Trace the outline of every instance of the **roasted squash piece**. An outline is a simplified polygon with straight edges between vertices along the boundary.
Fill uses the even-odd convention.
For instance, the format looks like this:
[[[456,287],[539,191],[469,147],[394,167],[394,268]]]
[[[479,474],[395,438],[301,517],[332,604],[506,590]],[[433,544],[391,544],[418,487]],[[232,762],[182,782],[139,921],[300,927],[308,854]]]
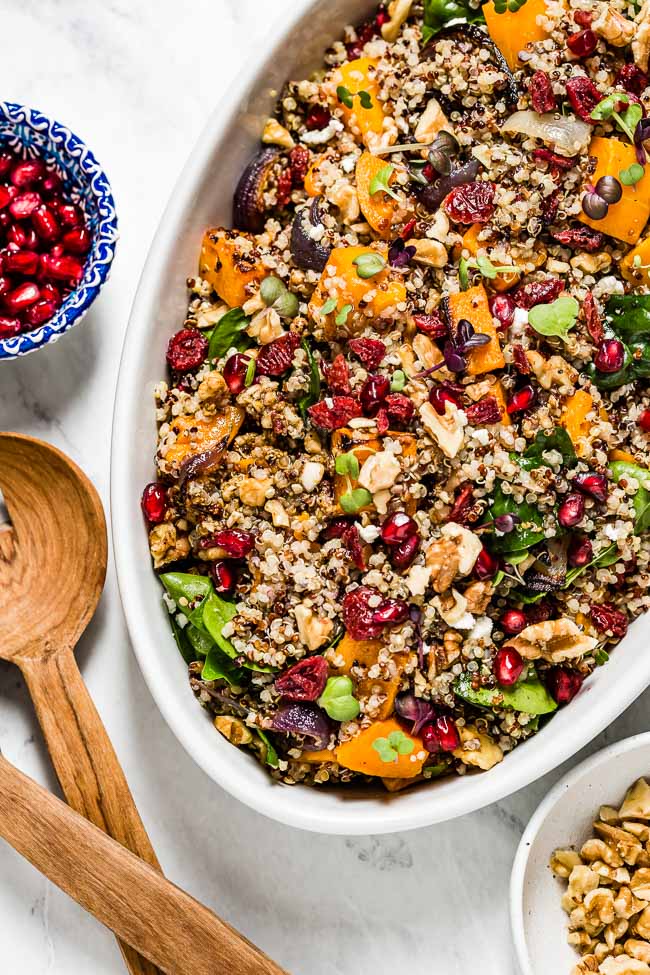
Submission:
[[[222,413],[200,419],[195,416],[181,416],[174,418],[170,425],[172,433],[176,435],[175,441],[167,446],[164,455],[159,458],[169,474],[178,474],[182,465],[195,456],[214,452],[216,456],[210,462],[216,466],[219,454],[223,453],[236,435],[244,419],[244,411],[238,407],[232,406],[226,408]]]
[[[619,267],[623,278],[635,285],[650,285],[650,235],[642,240],[631,250],[626,255],[620,262]]]
[[[592,397],[586,390],[579,389],[571,396],[566,398],[560,419],[560,425],[565,428],[571,439],[579,456],[584,449],[581,441],[590,433],[590,424],[586,417],[592,411],[594,404]]]
[[[337,760],[343,767],[367,775],[393,779],[414,778],[420,774],[427,755],[420,737],[406,734],[400,724],[394,718],[381,721],[376,721],[354,738],[340,745],[336,750]],[[388,739],[393,732],[400,733],[413,742],[413,749],[409,754],[399,755],[392,761],[384,761],[373,745],[379,738]]]
[[[494,321],[489,307],[487,295],[482,283],[465,291],[449,295],[449,311],[453,323],[456,328],[461,318],[470,321],[477,333],[487,334],[490,338],[490,342],[470,351],[468,355],[468,375],[475,375],[505,367],[505,361]]]
[[[377,61],[371,58],[364,57],[344,63],[334,74],[334,84],[336,88],[344,88],[348,92],[352,102],[352,108],[345,104],[337,97],[336,105],[341,109],[344,122],[351,134],[369,148],[382,144],[390,145],[396,141],[396,132],[387,133],[385,122],[387,116],[383,104],[379,99],[379,86],[376,79],[376,71]],[[359,93],[364,93],[363,101],[369,106],[365,108]]]
[[[483,229],[483,224],[473,224],[465,233],[462,240],[462,248],[466,250],[475,258],[481,249],[487,250],[489,241],[478,241],[478,235]],[[499,273],[494,279],[490,280],[489,285],[492,290],[499,292],[503,292],[508,290],[513,287],[519,281],[520,273],[516,271],[509,273]]]
[[[370,188],[373,180],[382,169],[387,165],[386,160],[367,152],[363,152],[357,161],[356,170],[356,182],[358,199],[361,210],[367,222],[380,237],[386,239],[391,236],[391,228],[396,219],[397,203],[388,195],[382,191],[371,194]]]
[[[206,231],[203,238],[199,264],[199,276],[209,282],[219,297],[231,307],[239,307],[250,297],[249,284],[261,281],[267,273],[256,253],[253,239],[247,234],[236,231],[217,228]]]
[[[591,227],[626,243],[631,244],[637,243],[650,216],[650,177],[647,173],[635,186],[622,185],[622,197],[618,203],[610,205],[607,215],[602,220],[593,220],[581,213],[579,219]],[[597,165],[594,174],[588,179],[594,186],[601,177],[612,176],[618,179],[621,171],[628,168],[637,161],[634,146],[614,137],[593,137],[590,144],[589,155],[596,157]]]
[[[341,667],[332,667],[333,673],[346,675],[350,677],[355,685],[355,696],[360,700],[366,700],[378,692],[387,696],[378,713],[379,718],[387,718],[393,711],[394,701],[400,687],[403,671],[409,656],[408,651],[393,655],[396,671],[394,676],[389,679],[382,679],[366,677],[359,679],[351,672],[354,665],[360,665],[368,670],[377,664],[379,652],[385,644],[383,640],[354,640],[347,633],[337,646],[326,655],[334,660],[342,656],[345,662]]]
[[[637,458],[627,451],[619,449],[613,449],[608,455],[608,460],[611,462],[615,462],[620,461],[637,465],[639,462]]]
[[[354,261],[362,255],[375,252],[387,259],[387,249],[384,244],[372,248],[365,246],[354,246],[335,248],[331,253],[309,305],[309,314],[318,321],[322,321],[326,335],[330,340],[338,335],[354,333],[355,318],[362,325],[370,318],[392,317],[397,306],[406,302],[406,289],[402,281],[395,278],[387,267],[371,278],[360,278]],[[336,324],[336,318],[349,304],[351,308],[344,324]],[[321,310],[326,303],[332,301],[336,302],[336,307],[324,315]]]
[[[511,425],[512,421],[508,412],[507,411],[507,399],[501,382],[498,380],[491,389],[489,394],[494,396],[501,411],[501,423],[507,426]]]
[[[538,17],[546,13],[546,0],[528,0],[519,10],[497,13],[493,0],[489,0],[482,8],[490,36],[503,55],[512,72],[522,66],[518,54],[530,43],[545,39],[548,35],[546,30],[538,23]]]

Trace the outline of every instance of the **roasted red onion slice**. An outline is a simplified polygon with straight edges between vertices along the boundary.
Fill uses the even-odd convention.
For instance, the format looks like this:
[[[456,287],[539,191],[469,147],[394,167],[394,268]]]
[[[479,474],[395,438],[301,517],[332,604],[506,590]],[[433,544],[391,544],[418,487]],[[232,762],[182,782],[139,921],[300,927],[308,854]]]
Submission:
[[[310,204],[304,206],[297,213],[293,222],[290,245],[291,253],[296,264],[304,270],[323,271],[329,258],[331,248],[321,243],[321,239],[315,239],[313,233],[316,228],[324,229],[320,209],[320,197],[315,197]]]
[[[273,719],[272,730],[278,732],[304,736],[313,740],[315,749],[319,750],[327,747],[330,735],[330,725],[324,713],[314,705],[301,702],[294,702],[280,708]]]
[[[424,207],[432,212],[437,210],[446,196],[456,187],[474,181],[477,177],[480,170],[480,163],[475,158],[456,168],[447,176],[440,177],[423,189],[420,195],[420,199]]]
[[[246,167],[240,179],[234,194],[233,207],[233,224],[237,229],[255,233],[262,232],[264,224],[264,212],[263,195],[266,183],[272,166],[280,154],[278,149],[271,147],[264,147]]]
[[[178,487],[182,487],[186,480],[194,477],[199,474],[204,474],[209,473],[219,465],[224,451],[228,447],[229,438],[226,436],[211,448],[193,456],[183,462],[179,472]]]

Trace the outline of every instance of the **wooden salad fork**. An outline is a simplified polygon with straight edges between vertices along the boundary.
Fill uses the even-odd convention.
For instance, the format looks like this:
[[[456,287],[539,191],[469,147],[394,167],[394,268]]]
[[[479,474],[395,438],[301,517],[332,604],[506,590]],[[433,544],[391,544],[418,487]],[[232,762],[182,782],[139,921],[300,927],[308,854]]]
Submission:
[[[109,737],[78,670],[73,650],[95,612],[105,580],[107,561],[107,533],[102,505],[96,490],[81,470],[60,451],[33,438],[4,432],[0,436],[0,486],[5,502],[4,525],[0,525],[0,657],[18,665],[26,681],[63,793],[72,808],[155,868],[161,870]],[[125,944],[120,945],[130,975],[157,975],[158,969]]]

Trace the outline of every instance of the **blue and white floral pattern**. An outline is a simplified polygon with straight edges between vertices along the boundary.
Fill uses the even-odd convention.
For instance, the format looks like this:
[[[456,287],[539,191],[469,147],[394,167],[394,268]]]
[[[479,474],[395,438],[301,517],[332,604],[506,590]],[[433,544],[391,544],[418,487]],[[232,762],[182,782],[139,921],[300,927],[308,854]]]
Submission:
[[[92,247],[86,258],[83,278],[78,286],[67,298],[50,321],[30,331],[11,338],[0,339],[0,361],[27,354],[55,341],[65,332],[79,322],[94,300],[108,277],[117,241],[117,219],[110,184],[100,165],[87,147],[74,133],[58,122],[49,119],[37,110],[11,103],[0,101],[0,148],[4,145],[25,156],[42,158],[50,168],[54,168],[63,181],[66,193],[83,208],[92,237]]]

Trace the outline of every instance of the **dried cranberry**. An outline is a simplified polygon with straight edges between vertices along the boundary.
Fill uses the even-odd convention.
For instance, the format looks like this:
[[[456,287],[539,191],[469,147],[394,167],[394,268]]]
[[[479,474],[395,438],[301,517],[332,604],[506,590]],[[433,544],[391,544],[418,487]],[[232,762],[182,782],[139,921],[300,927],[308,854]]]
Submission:
[[[495,185],[488,181],[473,181],[456,187],[450,192],[443,202],[443,206],[447,214],[453,221],[463,224],[485,223],[492,217],[495,207],[494,201],[495,191]]]
[[[446,410],[446,403],[452,403],[455,407],[460,408],[461,404],[460,398],[447,389],[444,384],[440,384],[433,387],[430,392],[429,397],[429,401],[439,415],[444,417]]]
[[[604,338],[604,329],[601,317],[594,298],[592,292],[588,291],[583,301],[583,309],[587,331],[595,343],[601,343]]]
[[[499,685],[503,687],[509,687],[515,684],[519,679],[524,669],[524,662],[520,654],[514,647],[506,645],[500,648],[495,655],[494,666],[494,675]]]
[[[340,352],[329,366],[323,365],[323,370],[326,382],[330,390],[334,393],[341,395],[348,395],[351,391],[348,365],[343,354]]]
[[[252,551],[255,541],[254,536],[251,532],[240,529],[227,529],[216,532],[209,539],[209,547],[218,547],[223,548],[229,557],[240,559],[245,557]]]
[[[142,494],[141,503],[142,510],[146,519],[150,524],[155,525],[159,524],[164,521],[167,508],[166,493],[162,485],[156,482],[152,482],[146,486]]]
[[[645,433],[650,432],[650,409],[645,409],[639,416],[637,420],[638,424]]]
[[[489,300],[490,313],[499,321],[499,330],[503,330],[507,328],[511,325],[514,318],[515,308],[515,303],[512,297],[508,295],[494,295]]]
[[[418,535],[418,526],[414,519],[406,513],[402,511],[398,511],[389,516],[382,525],[381,534],[382,541],[389,546],[394,546],[399,544],[409,538]]]
[[[602,604],[590,604],[590,616],[596,628],[601,632],[611,632],[615,637],[622,638],[626,635],[628,628],[628,620],[624,613],[616,609],[612,604],[606,603]]]
[[[448,521],[464,525],[470,524],[477,520],[480,512],[474,501],[474,493],[473,484],[466,482],[457,488],[455,499],[448,516]]]
[[[545,226],[553,224],[556,219],[558,213],[561,193],[558,188],[551,193],[543,197],[541,205],[541,214],[542,220]]]
[[[210,567],[210,573],[214,586],[216,592],[221,595],[229,595],[234,591],[237,580],[237,572],[232,563],[224,560],[219,560],[212,563]]]
[[[493,396],[486,396],[481,400],[473,404],[465,409],[465,413],[468,423],[475,426],[483,424],[488,425],[500,422],[502,418],[501,409],[495,397]]]
[[[581,568],[591,563],[593,556],[593,547],[591,542],[588,538],[579,536],[574,536],[570,541],[567,553],[567,560],[569,565],[574,568]]]
[[[555,613],[552,604],[545,599],[537,603],[529,605],[527,609],[527,614],[528,623],[531,624],[548,621]]]
[[[528,82],[528,87],[532,105],[535,112],[542,114],[549,112],[554,112],[556,108],[556,100],[550,77],[544,70],[536,70]]]
[[[560,503],[557,514],[558,521],[561,526],[565,528],[572,528],[577,526],[583,519],[585,512],[585,503],[583,495],[573,493],[566,496],[564,500]]]
[[[579,58],[589,57],[596,49],[598,40],[596,34],[589,27],[578,32],[568,35],[567,40],[567,45],[572,53]]]
[[[615,87],[621,86],[627,92],[640,97],[650,83],[650,81],[647,74],[633,63],[624,64],[616,76],[615,83]]]
[[[566,84],[566,88],[569,101],[576,115],[584,121],[592,124],[596,124],[595,120],[591,118],[591,113],[601,99],[601,94],[590,79],[581,75],[570,77]]]
[[[289,155],[290,170],[292,178],[293,185],[297,187],[302,185],[310,165],[311,158],[309,150],[301,146],[295,146],[291,151]]]
[[[245,386],[246,375],[250,361],[250,356],[240,353],[233,353],[226,361],[223,368],[223,378],[228,388],[232,395],[237,395],[242,392]]]
[[[285,168],[278,177],[276,188],[276,203],[279,208],[285,207],[290,201],[293,188],[293,176],[290,168]]]
[[[208,349],[208,342],[202,333],[196,329],[182,329],[170,339],[167,350],[167,362],[172,370],[184,373],[198,368],[206,357]]]
[[[350,521],[344,517],[339,517],[333,519],[322,532],[322,536],[324,540],[338,539],[342,539],[350,525]]]
[[[309,415],[313,423],[322,429],[330,431],[336,430],[346,426],[351,419],[362,415],[362,410],[358,401],[351,397],[335,396],[328,400],[323,400],[308,408]]]
[[[317,104],[310,106],[305,121],[305,125],[308,131],[322,130],[328,126],[331,120],[331,115],[328,109],[324,105]]]
[[[532,157],[537,161],[547,162],[552,169],[563,170],[570,170],[576,163],[575,158],[562,156],[545,148],[539,148],[532,151]]]
[[[625,360],[625,349],[622,343],[618,339],[610,338],[602,341],[597,351],[594,361],[595,366],[598,371],[609,374],[617,372],[622,368]]]
[[[346,593],[342,603],[343,619],[346,630],[353,639],[361,640],[378,638],[383,632],[384,624],[374,619],[375,607],[381,605],[381,595],[377,589],[369,586],[360,586],[350,592]],[[376,606],[369,605],[371,600]]]
[[[258,375],[278,377],[284,374],[291,366],[295,352],[300,342],[298,335],[293,332],[288,332],[273,341],[261,347],[256,362],[256,371]]]
[[[371,371],[377,368],[385,356],[385,346],[382,341],[368,338],[360,338],[358,339],[352,339],[348,342],[348,346],[352,353],[359,359],[366,369]]]
[[[606,502],[608,495],[608,484],[607,477],[603,474],[591,472],[585,472],[577,474],[573,481],[573,485],[586,494],[601,502]]]
[[[493,578],[499,570],[500,564],[498,558],[492,555],[487,549],[483,548],[479,554],[473,570],[474,575],[481,581]]]
[[[390,381],[388,377],[380,374],[375,374],[368,377],[361,387],[359,395],[359,399],[364,412],[368,416],[374,416],[383,404],[390,390]]]
[[[411,399],[402,393],[391,393],[386,398],[384,404],[389,420],[393,423],[405,426],[412,420],[415,410],[415,405]]]
[[[284,698],[291,701],[316,701],[322,694],[327,682],[329,667],[327,660],[322,656],[318,655],[301,660],[275,680],[275,690]]]
[[[392,566],[396,569],[402,571],[409,567],[413,561],[418,551],[420,543],[420,539],[417,535],[413,535],[392,548],[389,553],[389,558]]]
[[[561,279],[548,277],[542,280],[530,282],[519,286],[514,294],[514,299],[517,306],[528,310],[533,307],[540,304],[547,304],[553,302],[561,293],[564,289],[564,284]]]
[[[578,250],[589,252],[593,252],[598,251],[602,247],[604,239],[604,235],[599,231],[586,226],[563,229],[565,230],[551,232],[550,235],[553,239],[564,246]]]
[[[421,314],[417,314],[413,316],[413,321],[419,331],[431,338],[440,338],[446,336],[448,332],[448,327],[440,313],[436,312],[427,315]]]
[[[383,601],[379,607],[374,610],[372,619],[376,623],[380,623],[385,626],[394,626],[399,625],[407,620],[409,616],[409,610],[408,605],[404,600],[391,598]]]
[[[530,408],[536,402],[537,396],[536,390],[530,385],[525,385],[518,390],[508,399],[507,406],[507,411],[509,415],[524,411]]]
[[[565,705],[571,702],[580,690],[584,679],[581,674],[576,671],[566,669],[566,668],[558,666],[552,668],[547,672],[546,679],[547,688],[549,692],[558,705]]]
[[[349,524],[343,536],[343,542],[356,568],[360,571],[365,571],[367,567],[365,561],[359,531],[355,524]]]
[[[531,367],[525,351],[522,345],[518,343],[512,343],[513,365],[520,374],[525,376],[531,374]]]
[[[379,436],[383,436],[388,432],[390,425],[389,417],[386,409],[382,407],[377,413],[375,420],[376,429]]]
[[[460,737],[456,725],[452,719],[444,715],[436,719],[435,725],[438,741],[442,751],[451,752],[458,748],[460,744]]]

